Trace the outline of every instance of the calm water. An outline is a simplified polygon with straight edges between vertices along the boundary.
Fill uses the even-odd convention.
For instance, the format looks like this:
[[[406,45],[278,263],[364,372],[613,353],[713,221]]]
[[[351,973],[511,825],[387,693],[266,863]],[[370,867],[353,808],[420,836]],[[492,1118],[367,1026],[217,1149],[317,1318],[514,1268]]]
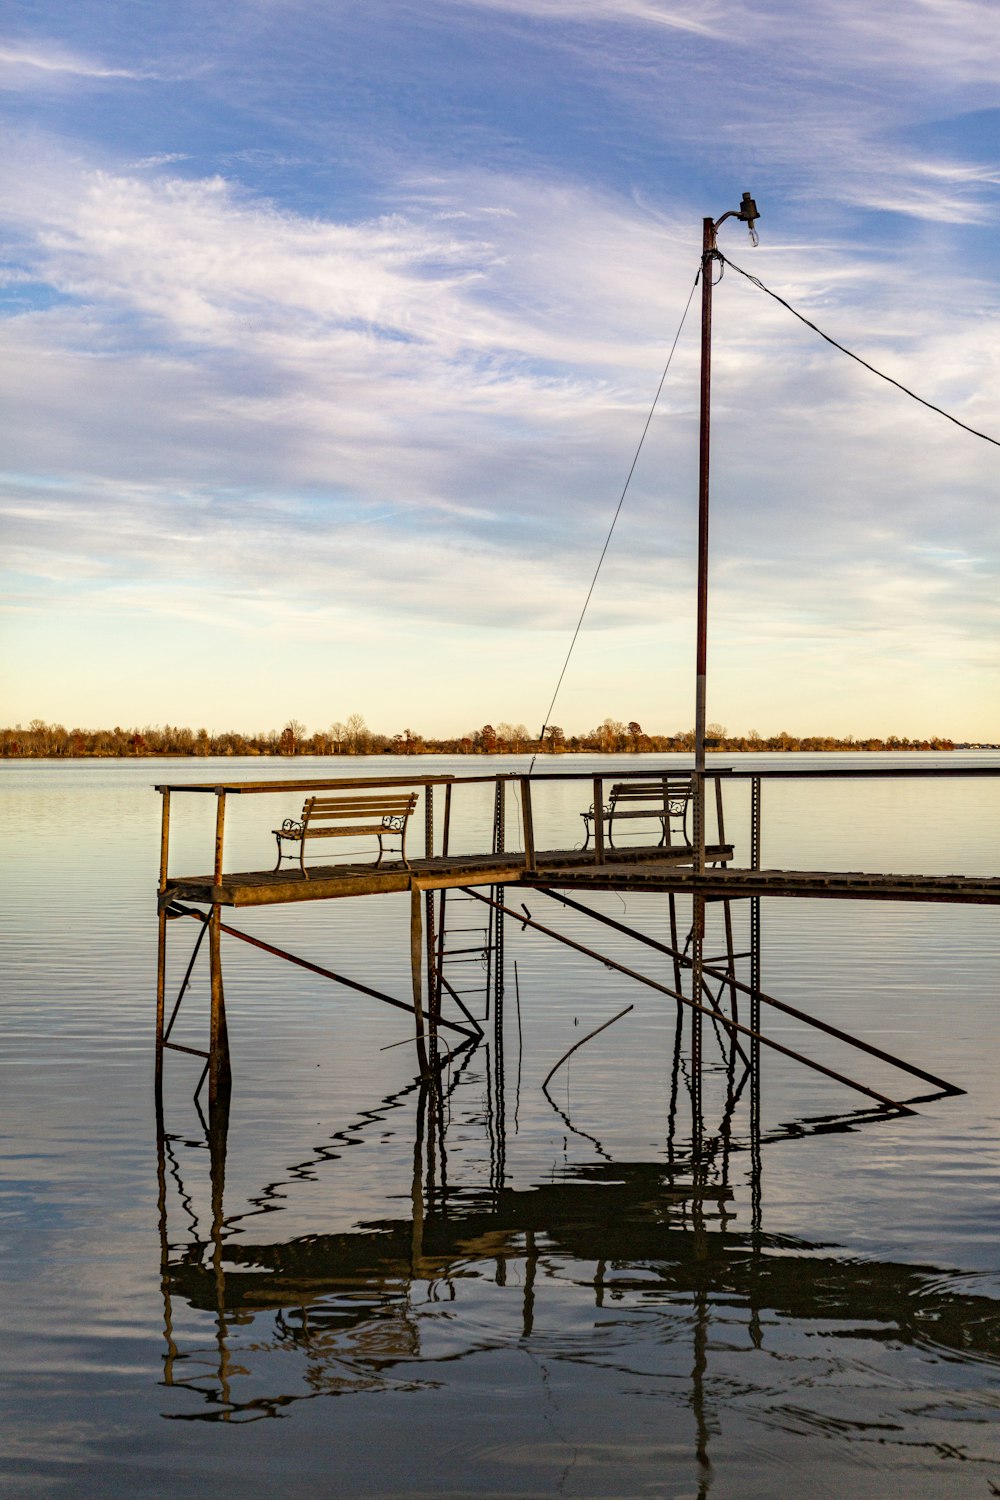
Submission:
[[[439,1092],[418,1084],[406,1016],[230,940],[223,949],[235,1081],[228,1131],[207,1136],[192,1100],[198,1060],[168,1056],[164,1145],[159,1153],[151,1082],[159,782],[288,776],[288,763],[180,761],[2,765],[4,1268],[2,1482],[5,1496],[522,1496],[903,1497],[1000,1495],[1000,1104],[997,1086],[997,909],[773,899],[762,906],[765,989],[963,1086],[965,1095],[920,1103],[912,1116],[878,1114],[864,1097],[774,1055],[764,1058],[761,1148],[751,1149],[748,1090],[706,1029],[708,1158],[693,1191],[686,1049],[672,1002],[508,921],[502,1068],[493,1039],[445,1067]],[[1000,781],[764,786],[765,866],[998,874]],[[408,897],[237,912],[233,924],[405,1000],[409,992]],[[930,1092],[912,1079],[770,1012],[768,1033],[898,1099]],[[275,822],[299,810],[301,795],[230,799],[227,867],[269,866]],[[531,915],[670,985],[671,961],[532,892]],[[209,869],[214,798],[176,798],[174,874]],[[582,791],[557,785],[538,793],[538,846],[580,842]],[[481,1015],[483,908],[454,901],[455,945],[472,949],[460,980]],[[665,939],[665,897],[588,896],[593,907]],[[456,794],[456,841],[470,849],[489,836],[488,794]],[[199,967],[174,1038],[202,1045],[208,988]],[[376,772],[482,771],[490,762],[376,759]],[[543,1094],[541,1082],[561,1053],[631,1001],[635,1009],[576,1053]],[[746,860],[747,785],[728,791],[727,831]],[[171,923],[171,989],[176,994],[195,926]],[[301,777],[365,768],[300,760]],[[746,948],[746,911],[735,908],[736,948]],[[511,803],[507,846],[518,841],[518,808]]]

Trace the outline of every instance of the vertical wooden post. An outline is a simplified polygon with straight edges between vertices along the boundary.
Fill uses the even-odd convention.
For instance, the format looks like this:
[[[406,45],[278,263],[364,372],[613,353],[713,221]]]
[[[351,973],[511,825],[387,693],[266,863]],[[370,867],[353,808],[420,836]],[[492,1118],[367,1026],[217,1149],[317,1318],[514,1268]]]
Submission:
[[[210,994],[209,1060],[209,1104],[210,1110],[229,1095],[231,1087],[231,1074],[221,961],[221,917],[219,904],[213,903],[208,921],[209,930]]]
[[[595,850],[595,864],[604,864],[603,792],[603,779],[596,776],[593,780],[593,819]]]
[[[534,872],[536,868],[533,822],[531,802],[530,778],[521,776],[520,781],[522,797],[522,813],[525,853],[525,868],[527,872]]]
[[[216,826],[215,833],[214,882],[217,887],[221,884],[223,867],[225,812],[225,791],[216,791],[217,799]]]
[[[166,788],[161,788],[161,826],[160,859],[158,890],[159,895],[157,964],[155,1042],[155,1087],[158,1103],[162,1094],[165,999],[166,936],[167,918],[162,898],[166,889],[168,870],[170,791]]]
[[[423,953],[423,941],[421,899],[422,893],[416,884],[411,883],[410,947],[413,1003],[418,1061],[422,1075],[427,1075],[428,1069],[422,1001]]]
[[[231,1086],[231,1074],[221,961],[221,915],[217,891],[213,891],[213,901],[209,918],[210,1004],[209,1053],[209,1105],[210,1109],[229,1094]],[[217,794],[215,838],[214,883],[216,888],[222,884],[225,814],[225,793],[220,790]]]

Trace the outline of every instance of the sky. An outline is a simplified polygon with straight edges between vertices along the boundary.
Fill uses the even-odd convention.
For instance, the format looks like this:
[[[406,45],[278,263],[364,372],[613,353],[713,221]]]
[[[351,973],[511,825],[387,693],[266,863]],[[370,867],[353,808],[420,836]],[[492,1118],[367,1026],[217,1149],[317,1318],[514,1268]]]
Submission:
[[[719,247],[842,343],[960,420],[1000,439],[1000,17],[991,0],[347,0],[8,0],[0,57],[6,144],[0,161],[2,337],[3,722],[268,729],[295,717],[314,732],[360,712],[374,729],[446,735],[505,720],[540,727],[699,266],[702,223],[756,197],[759,246],[735,219],[720,226]],[[714,292],[712,491],[708,717],[732,732],[1000,738],[1000,453],[847,360],[730,268]],[[578,733],[610,716],[668,734],[693,725],[699,320],[695,294],[551,720]]]

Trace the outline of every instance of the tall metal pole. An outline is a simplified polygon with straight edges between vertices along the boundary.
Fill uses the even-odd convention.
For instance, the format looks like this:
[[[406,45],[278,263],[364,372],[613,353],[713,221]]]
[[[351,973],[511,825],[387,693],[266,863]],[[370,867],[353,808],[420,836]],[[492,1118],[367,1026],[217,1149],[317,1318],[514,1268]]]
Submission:
[[[704,874],[706,858],[705,788],[706,689],[707,667],[709,509],[713,260],[717,257],[717,229],[728,217],[737,217],[748,224],[752,241],[756,243],[754,226],[758,213],[753,198],[744,191],[739,210],[731,210],[716,221],[709,217],[703,218],[700,399],[697,601],[694,802],[694,875]],[[702,1114],[701,1085],[702,1063],[702,1011],[692,1008],[691,1053],[693,1152],[699,1151]],[[692,998],[696,1006],[703,1002],[703,950],[705,930],[705,898],[696,888],[693,898],[692,931]]]
[[[707,653],[710,443],[712,299],[712,261],[716,246],[716,224],[711,217],[703,219],[700,403],[696,668],[694,821],[695,871],[702,874],[705,866],[705,798],[704,793]]]
[[[716,224],[710,216],[703,220],[700,401],[696,669],[694,809],[694,873],[701,876],[705,868],[705,762],[708,578],[712,299],[712,265],[716,242]],[[692,1150],[698,1156],[702,1117],[701,1087],[703,1026],[701,1009],[692,1008],[691,1026]],[[705,920],[705,898],[697,889],[693,896],[692,929],[692,999],[698,1004],[702,999]]]

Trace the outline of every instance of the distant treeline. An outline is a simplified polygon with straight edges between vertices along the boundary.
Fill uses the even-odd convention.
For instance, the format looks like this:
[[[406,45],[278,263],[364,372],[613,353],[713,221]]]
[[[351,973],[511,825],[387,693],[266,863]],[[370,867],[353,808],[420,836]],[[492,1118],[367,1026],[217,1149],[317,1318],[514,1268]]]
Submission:
[[[588,733],[568,735],[557,725],[546,726],[540,739],[521,724],[487,724],[455,739],[426,737],[409,728],[391,735],[370,730],[361,715],[355,714],[311,735],[303,724],[291,719],[282,729],[249,734],[235,731],[216,733],[170,725],[104,729],[67,728],[35,719],[26,727],[0,728],[0,756],[11,758],[61,757],[256,756],[406,754],[522,754],[540,751],[553,754],[576,751],[597,753],[690,752],[694,750],[694,730],[665,734],[646,734],[635,720],[627,723],[608,718]],[[723,725],[708,725],[709,747],[728,752],[893,751],[953,750],[954,744],[950,738],[867,738],[793,735],[785,731],[767,738],[752,730],[744,735],[729,735]]]

